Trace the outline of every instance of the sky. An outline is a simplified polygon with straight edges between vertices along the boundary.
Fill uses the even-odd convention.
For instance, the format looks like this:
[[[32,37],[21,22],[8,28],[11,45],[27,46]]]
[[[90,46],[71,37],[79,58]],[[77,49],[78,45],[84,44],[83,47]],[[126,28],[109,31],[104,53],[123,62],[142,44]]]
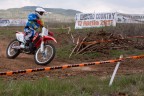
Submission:
[[[18,8],[26,6],[40,6],[46,8],[55,8],[72,9],[77,10],[85,13],[100,12],[119,12],[123,13],[138,14],[144,14],[144,0],[0,0],[0,9],[17,8]]]

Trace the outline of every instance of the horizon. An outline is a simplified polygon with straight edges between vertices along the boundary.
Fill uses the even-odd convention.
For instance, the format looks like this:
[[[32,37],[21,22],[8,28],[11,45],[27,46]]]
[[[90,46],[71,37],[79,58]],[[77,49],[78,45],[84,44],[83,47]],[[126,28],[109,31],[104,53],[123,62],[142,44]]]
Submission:
[[[48,0],[23,0],[25,1],[17,0],[0,0],[0,5],[1,3],[0,10],[6,10],[12,8],[20,8],[26,6],[38,6],[46,8],[54,8],[69,9],[76,10],[80,11],[84,13],[103,12],[112,12],[129,13],[140,14],[144,14],[144,5],[143,7],[144,1],[142,0],[123,0],[119,1],[113,0],[106,1],[108,0],[96,0],[98,1],[92,0],[87,1],[89,2],[82,0],[78,0],[68,1],[68,2],[65,0],[58,0],[57,2]]]
[[[8,8],[8,9],[0,9],[0,10],[4,10],[5,11],[10,9],[15,9],[15,8],[18,8],[19,9],[19,8],[24,8],[24,7],[41,7],[41,6],[34,6],[32,5],[32,6],[22,6],[22,7],[14,7],[14,8]],[[75,9],[65,9],[65,8],[52,8],[52,9],[65,9],[65,10],[75,10],[75,11],[78,11],[84,13],[84,12],[81,11],[80,10],[75,10]],[[142,14],[142,13],[125,13],[123,12],[124,14]],[[92,12],[91,13],[103,13],[103,12],[96,12],[96,11]],[[122,13],[117,11],[113,11],[114,12]],[[42,7],[42,8],[47,8],[47,7]],[[85,12],[85,13],[90,13],[90,12]],[[104,13],[107,13],[107,12],[104,12]],[[51,8],[50,8],[51,9]],[[143,14],[144,14],[144,13]]]

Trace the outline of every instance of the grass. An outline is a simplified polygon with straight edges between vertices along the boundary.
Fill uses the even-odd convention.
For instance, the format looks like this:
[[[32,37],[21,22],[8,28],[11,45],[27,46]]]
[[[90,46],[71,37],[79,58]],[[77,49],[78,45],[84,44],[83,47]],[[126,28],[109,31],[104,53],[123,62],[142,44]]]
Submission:
[[[12,31],[8,30],[3,30],[5,31],[1,30],[0,31],[0,36],[3,36],[12,37],[12,35],[14,35]]]
[[[5,36],[7,38],[15,38],[15,32],[18,31],[23,31],[23,27],[0,27],[0,37],[3,36]]]
[[[57,57],[59,57],[61,59],[68,59],[70,53],[72,48],[73,47],[69,45],[65,45],[65,46],[58,48],[57,47],[57,51],[56,54],[57,52]]]
[[[119,57],[121,55],[129,56],[138,55],[143,55],[144,53],[144,51],[143,50],[131,49],[129,50],[110,50],[109,54],[110,52],[109,56],[112,57]]]
[[[1,80],[0,85],[0,96],[99,96],[97,95],[104,96],[108,96],[114,94],[118,94],[123,93],[128,95],[129,96],[143,96],[144,94],[144,75],[136,74],[138,75],[128,76],[117,76],[112,86],[110,87],[108,86],[110,78],[111,77],[100,77],[89,75],[88,75],[84,77],[79,76],[66,78],[64,79],[52,78],[54,79],[47,78],[43,78],[36,81],[29,81],[25,80],[19,81],[21,80],[15,81],[16,80],[10,81],[11,82],[5,81],[5,82]]]
[[[56,53],[57,60],[58,59],[62,61],[69,62],[73,63],[70,61],[77,61],[77,63],[80,62],[84,61],[82,62],[87,61],[88,63],[88,59],[90,62],[91,60],[96,58],[102,56],[102,54],[97,52],[89,53],[85,54],[81,54],[75,55],[75,53],[73,54],[72,55],[69,59],[69,54],[70,56],[72,49],[75,47],[71,45],[66,45],[64,46],[56,49],[57,52]]]
[[[58,59],[62,61],[73,63],[70,61],[76,61],[77,63],[80,62],[89,62],[93,61],[97,59],[100,60],[98,59],[102,60],[104,59],[106,60],[114,58],[114,59],[119,58],[120,55],[124,55],[124,57],[131,56],[143,55],[144,53],[144,51],[142,50],[133,49],[127,50],[122,50],[124,49],[118,50],[107,50],[109,51],[108,54],[106,54],[98,52],[92,52],[81,54],[77,54],[77,56],[74,52],[71,57],[70,59],[69,56],[70,55],[72,50],[74,47],[71,45],[65,45],[65,46],[58,48],[56,48],[57,52],[56,53],[57,57],[56,55],[57,59]]]
[[[33,81],[25,80],[19,80],[15,81],[15,80],[10,81],[6,81],[0,80],[0,96],[96,96],[98,95],[103,96],[107,96],[122,93],[128,94],[128,96],[144,96],[144,75],[137,74],[135,75],[117,76],[114,82],[113,86],[109,87],[108,85],[110,78],[111,77],[100,77],[96,76],[88,75],[84,77],[78,76],[63,79],[53,78],[47,78],[49,77],[42,78],[38,80]],[[59,59],[62,61],[67,61],[72,60],[77,61],[84,60],[86,61],[97,58],[101,58],[106,55],[102,53],[96,52],[92,53],[80,54],[76,56],[74,54],[70,59],[69,56],[74,46],[69,44],[66,45],[66,44],[61,47],[57,47],[56,50],[57,59]],[[110,58],[113,57],[118,57],[122,54],[127,55],[139,55],[143,53],[143,51],[139,50],[140,51],[136,50],[131,49],[133,50],[110,50],[108,57]],[[18,31],[16,27],[14,30],[7,28],[9,29],[0,29],[0,37],[5,36],[7,38],[13,38],[15,35],[14,31]],[[81,35],[84,33],[80,33],[81,32],[88,33],[86,32],[93,31],[98,31],[102,29],[91,29],[93,30],[87,29],[83,29],[85,30],[77,30],[75,31]],[[65,31],[61,29],[55,31],[58,31],[56,32],[64,33]],[[18,30],[22,31],[22,28],[18,28]],[[54,36],[58,36],[57,34]],[[107,29],[110,30],[112,29]]]

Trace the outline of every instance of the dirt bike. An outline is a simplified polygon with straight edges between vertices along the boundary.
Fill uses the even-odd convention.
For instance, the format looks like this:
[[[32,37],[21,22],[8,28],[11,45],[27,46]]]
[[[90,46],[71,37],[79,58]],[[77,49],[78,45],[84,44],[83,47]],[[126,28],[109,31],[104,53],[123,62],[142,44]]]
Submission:
[[[16,39],[12,41],[11,41],[7,48],[6,53],[7,58],[11,59],[15,59],[20,53],[30,54],[34,54],[34,59],[36,64],[41,65],[46,65],[50,63],[53,59],[55,55],[55,48],[53,44],[49,43],[50,39],[51,40],[57,43],[56,39],[53,37],[53,33],[52,32],[48,32],[48,31],[44,26],[41,33],[36,32],[34,37],[33,38],[31,43],[27,46],[24,47],[26,48],[21,48],[21,44],[24,44],[25,40],[24,38],[25,34],[24,32],[16,32]]]

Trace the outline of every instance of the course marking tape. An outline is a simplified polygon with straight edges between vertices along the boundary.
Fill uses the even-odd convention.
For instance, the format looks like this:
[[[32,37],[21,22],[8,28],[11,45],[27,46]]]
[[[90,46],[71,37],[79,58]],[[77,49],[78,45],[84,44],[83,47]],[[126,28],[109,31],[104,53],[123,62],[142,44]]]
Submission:
[[[114,63],[126,60],[127,59],[139,59],[144,58],[144,55],[139,55],[141,56],[131,56],[124,58],[117,59],[113,60],[101,61],[86,63],[76,64],[66,65],[60,66],[48,67],[42,68],[28,69],[15,71],[1,72],[0,71],[0,76],[5,75],[10,76],[11,75],[23,73],[40,72],[38,71],[47,71],[59,69],[63,69],[75,67],[82,67],[87,66],[98,65],[103,64]]]

